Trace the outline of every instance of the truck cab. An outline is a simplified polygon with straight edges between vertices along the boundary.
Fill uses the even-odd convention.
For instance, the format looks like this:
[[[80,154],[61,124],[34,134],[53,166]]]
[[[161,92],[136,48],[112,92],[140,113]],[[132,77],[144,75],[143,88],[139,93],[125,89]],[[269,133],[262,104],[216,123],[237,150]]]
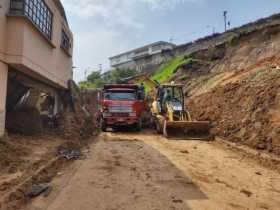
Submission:
[[[142,113],[145,108],[144,95],[144,90],[137,85],[125,84],[114,84],[112,85],[105,85],[102,91],[101,96],[101,109],[100,111],[101,117],[100,121],[102,130],[106,131],[108,127],[115,128],[126,126],[130,126],[136,128],[139,132],[142,128]]]

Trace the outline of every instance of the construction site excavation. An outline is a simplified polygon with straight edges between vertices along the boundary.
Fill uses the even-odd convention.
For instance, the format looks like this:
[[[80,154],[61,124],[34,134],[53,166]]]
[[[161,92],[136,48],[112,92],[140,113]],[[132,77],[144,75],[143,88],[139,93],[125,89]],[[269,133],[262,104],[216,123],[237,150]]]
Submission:
[[[77,1],[43,0],[1,0],[0,5],[0,210],[280,210],[280,13],[247,22],[232,27],[227,11],[223,11],[224,32],[215,32],[221,28],[208,25],[213,33],[209,36],[201,30],[193,41],[180,43],[173,40],[154,42],[137,48],[134,42],[139,39],[152,40],[139,33],[129,40],[121,40],[119,32],[125,23],[125,32],[133,25],[135,31],[147,29],[136,21],[137,13],[149,14],[151,18],[156,16],[164,18],[165,11],[182,13],[178,5],[184,6],[198,3],[188,1],[167,3],[163,0],[132,3],[107,1],[86,1],[82,4]],[[105,53],[111,64],[105,70],[101,63],[97,65],[99,69],[89,67],[83,72],[78,72],[90,61],[93,65]],[[83,29],[110,19],[110,24],[87,31]],[[92,42],[104,41],[103,49],[91,49]],[[133,7],[135,12],[130,19],[124,19],[121,12],[130,14]],[[90,38],[95,30],[97,40]],[[78,25],[81,20],[85,20],[85,26]],[[199,3],[201,8],[210,2]],[[118,44],[111,42],[118,36]],[[76,14],[77,7],[82,13]],[[196,25],[202,24],[197,20]],[[135,46],[132,50],[127,47]],[[123,52],[112,56],[116,52]]]

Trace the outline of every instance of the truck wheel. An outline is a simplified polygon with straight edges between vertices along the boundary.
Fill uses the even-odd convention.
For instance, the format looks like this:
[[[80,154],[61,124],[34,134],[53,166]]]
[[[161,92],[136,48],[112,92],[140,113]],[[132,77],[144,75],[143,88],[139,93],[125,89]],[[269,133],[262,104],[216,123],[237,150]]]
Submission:
[[[141,131],[142,129],[142,120],[140,119],[136,126],[136,131]]]
[[[104,132],[108,131],[107,130],[107,126],[105,122],[103,121],[105,120],[101,120],[101,130]]]

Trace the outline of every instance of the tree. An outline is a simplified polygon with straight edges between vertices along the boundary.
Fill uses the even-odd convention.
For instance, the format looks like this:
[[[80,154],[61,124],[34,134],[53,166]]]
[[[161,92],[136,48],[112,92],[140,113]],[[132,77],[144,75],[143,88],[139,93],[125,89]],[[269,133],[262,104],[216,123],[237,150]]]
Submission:
[[[123,80],[122,79],[129,77],[134,76],[138,73],[137,72],[135,69],[118,69],[118,68],[106,72],[102,74],[101,71],[94,71],[88,76],[86,81],[83,81],[79,83],[80,87],[85,88],[99,88],[103,86],[105,84],[115,83],[119,83]]]

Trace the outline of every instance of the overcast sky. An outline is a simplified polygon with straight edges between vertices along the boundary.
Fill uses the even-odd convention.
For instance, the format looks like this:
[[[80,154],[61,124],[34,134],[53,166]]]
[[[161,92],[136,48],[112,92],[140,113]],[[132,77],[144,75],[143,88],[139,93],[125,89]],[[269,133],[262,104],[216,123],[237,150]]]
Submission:
[[[280,0],[62,0],[65,8],[70,26],[74,34],[74,64],[77,68],[74,71],[74,79],[77,81],[84,79],[84,73],[87,68],[88,72],[99,69],[99,64],[102,64],[103,70],[107,70],[109,67],[108,57],[113,56],[119,53],[147,44],[158,41],[172,41],[177,44],[188,42],[211,33],[214,26],[217,32],[223,31],[223,11],[227,9],[232,28],[260,18],[268,16],[275,13],[280,12]]]

